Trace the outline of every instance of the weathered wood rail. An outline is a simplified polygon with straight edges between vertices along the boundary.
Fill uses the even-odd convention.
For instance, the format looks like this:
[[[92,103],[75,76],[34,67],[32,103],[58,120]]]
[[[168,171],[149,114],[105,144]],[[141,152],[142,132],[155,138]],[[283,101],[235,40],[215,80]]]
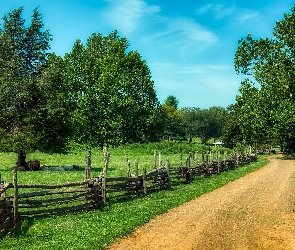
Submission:
[[[138,174],[138,161],[135,162],[135,174],[131,174],[130,163],[127,157],[127,172],[125,177],[108,177],[108,168],[110,153],[104,150],[104,167],[99,176],[90,178],[90,169],[91,167],[90,154],[86,155],[85,168],[85,179],[81,181],[53,185],[37,184],[19,184],[17,176],[17,168],[14,168],[14,172],[13,183],[7,183],[0,181],[0,232],[6,232],[13,227],[15,235],[24,218],[39,215],[47,215],[64,212],[99,208],[106,205],[108,199],[115,199],[119,197],[127,197],[137,195],[146,195],[156,189],[170,189],[172,185],[177,185],[183,183],[189,183],[194,180],[197,176],[208,178],[213,174],[217,174],[257,160],[257,155],[249,153],[241,154],[233,153],[230,158],[225,153],[222,160],[218,151],[215,156],[211,152],[203,153],[200,160],[196,154],[190,153],[186,160],[185,166],[180,156],[180,166],[171,168],[169,158],[167,158],[164,166],[159,153],[159,166],[157,166],[157,154],[154,155],[154,161],[153,170],[148,173],[144,168],[141,175]],[[10,191],[7,195],[8,190],[14,190]]]

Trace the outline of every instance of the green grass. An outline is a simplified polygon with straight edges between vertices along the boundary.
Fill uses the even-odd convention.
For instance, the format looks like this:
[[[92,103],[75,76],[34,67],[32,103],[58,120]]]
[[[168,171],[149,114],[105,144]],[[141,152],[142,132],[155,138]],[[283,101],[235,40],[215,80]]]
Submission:
[[[259,157],[258,162],[248,165],[242,166],[235,170],[224,172],[218,175],[214,175],[207,179],[203,178],[199,178],[190,184],[173,186],[171,190],[148,193],[148,197],[138,197],[120,202],[109,199],[108,206],[100,210],[95,210],[87,212],[71,213],[60,215],[56,215],[44,218],[37,218],[24,221],[18,237],[14,238],[8,235],[0,239],[0,249],[17,249],[21,250],[46,249],[102,249],[119,237],[126,236],[137,227],[147,222],[152,218],[159,214],[165,213],[168,209],[179,206],[181,204],[213,190],[262,167],[269,161],[264,157]],[[36,172],[21,172],[19,176],[20,181],[24,183],[64,182],[69,181],[80,180],[84,178],[84,171],[71,171],[67,172],[52,173]],[[78,164],[83,166],[84,162],[85,153],[80,153],[64,155],[52,155],[52,159],[45,154],[35,153],[36,155],[28,155],[27,159],[29,160],[31,156],[35,159],[41,160],[41,164],[63,165]],[[125,175],[125,156],[123,156],[111,151],[111,157],[109,174],[114,176]],[[11,178],[11,173],[7,170],[15,160],[14,154],[0,154],[0,155],[5,165],[1,166],[2,176]],[[151,154],[141,156],[135,153],[130,157],[131,163],[135,158],[139,158],[139,168],[146,167],[152,168],[153,160],[153,155]],[[93,171],[91,175],[94,175],[99,172],[102,166],[102,156],[101,152],[96,152],[92,156]],[[179,165],[179,157],[176,153],[169,156],[171,160],[172,166]]]

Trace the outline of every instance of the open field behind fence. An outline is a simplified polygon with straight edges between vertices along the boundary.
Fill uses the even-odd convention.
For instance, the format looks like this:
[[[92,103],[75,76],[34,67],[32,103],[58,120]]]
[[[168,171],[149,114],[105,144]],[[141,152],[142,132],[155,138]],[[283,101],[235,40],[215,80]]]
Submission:
[[[16,235],[23,219],[34,216],[49,215],[66,211],[77,211],[89,209],[98,209],[104,206],[111,200],[133,196],[146,196],[150,192],[161,189],[169,189],[174,185],[178,185],[184,183],[189,183],[199,177],[209,178],[211,174],[217,174],[230,169],[234,169],[240,165],[247,164],[256,160],[257,156],[249,151],[242,154],[235,153],[229,156],[225,153],[221,156],[219,152],[209,152],[199,155],[191,153],[183,160],[181,156],[179,166],[170,166],[169,157],[163,160],[160,154],[154,154],[153,170],[148,173],[144,167],[139,173],[138,164],[137,160],[132,168],[128,158],[126,158],[126,175],[118,177],[108,177],[109,160],[110,156],[109,152],[104,151],[104,168],[98,176],[90,177],[91,173],[91,163],[89,153],[86,157],[85,164],[85,179],[80,181],[55,184],[20,184],[18,180],[18,168],[13,168],[13,183],[7,183],[0,180],[0,230],[4,233],[13,228]]]

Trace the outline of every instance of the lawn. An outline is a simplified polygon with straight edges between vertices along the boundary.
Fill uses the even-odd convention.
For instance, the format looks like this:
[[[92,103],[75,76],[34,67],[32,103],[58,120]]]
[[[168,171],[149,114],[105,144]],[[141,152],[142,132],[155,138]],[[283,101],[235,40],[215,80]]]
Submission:
[[[213,190],[250,172],[257,170],[267,163],[266,157],[259,157],[258,162],[247,165],[207,178],[198,178],[189,184],[177,185],[173,185],[171,190],[167,190],[150,193],[145,197],[135,197],[122,201],[109,200],[107,206],[99,210],[94,210],[86,212],[72,213],[68,213],[46,217],[36,218],[24,221],[17,238],[7,235],[0,240],[0,249],[30,249],[103,249],[109,244],[118,238],[127,235],[137,227],[147,222],[152,218],[159,214],[165,213],[169,209],[178,206],[181,204]],[[80,180],[84,178],[84,170],[79,171],[53,172],[20,172],[19,177],[20,182],[25,183],[54,183]],[[28,160],[39,159],[43,165],[69,165],[76,164],[84,167],[85,152],[79,152],[66,155],[49,155],[38,152],[26,156]],[[116,176],[124,176],[126,172],[126,157],[121,149],[111,151],[109,175]],[[141,154],[135,150],[129,150],[125,149],[125,153],[129,156],[131,163],[138,159],[139,163],[139,169],[145,167],[149,169],[153,168],[153,152],[145,153],[141,150]],[[9,181],[12,177],[11,173],[8,169],[13,165],[16,160],[15,154],[0,153],[2,164],[0,168],[2,175],[2,179]],[[102,152],[96,151],[92,153],[92,169],[91,176],[95,176],[101,171],[103,164],[103,157]],[[179,166],[179,154],[163,154],[163,159],[169,156],[172,166]]]

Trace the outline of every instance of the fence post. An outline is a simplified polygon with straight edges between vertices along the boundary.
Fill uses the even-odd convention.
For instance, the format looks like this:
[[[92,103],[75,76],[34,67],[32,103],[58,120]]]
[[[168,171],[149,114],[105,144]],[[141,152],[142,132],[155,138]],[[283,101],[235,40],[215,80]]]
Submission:
[[[168,156],[166,160],[166,165],[167,175],[168,181],[167,188],[170,189],[171,189],[171,185],[170,172],[170,162]]]
[[[106,176],[107,174],[106,167],[104,167],[102,179],[102,191],[103,205],[106,206],[106,180],[107,176]]]
[[[106,206],[106,183],[108,167],[110,154],[106,149],[105,147],[104,149],[104,165],[102,179],[101,193],[103,201],[103,205]]]
[[[131,175],[130,168],[130,162],[128,158],[127,159],[127,165],[126,176],[128,179]]]
[[[138,159],[136,159],[135,162],[135,176],[138,177]]]
[[[161,152],[159,152],[159,167],[162,167],[163,163],[162,165],[162,159]]]
[[[85,179],[89,179],[90,177],[91,160],[91,153],[89,150],[85,158]]]
[[[103,151],[104,161],[104,167],[106,163],[108,159],[107,160],[108,154],[107,147],[103,147]]]
[[[17,236],[18,234],[18,184],[17,167],[15,167],[13,171],[13,176],[14,192],[13,209],[14,213],[13,216],[14,222],[13,220],[14,228],[14,236]]]
[[[182,158],[183,156],[181,152],[179,156],[180,158],[180,166],[183,166]]]
[[[147,179],[146,172],[146,168],[143,168],[143,176],[142,174],[143,182],[143,188],[144,196],[148,195],[147,194],[147,182],[146,184]]]
[[[214,155],[213,151],[209,151],[209,163],[212,164],[213,160],[213,153]]]
[[[205,162],[205,159],[204,152],[202,152],[202,164],[206,163]]]
[[[6,191],[0,194],[0,201],[5,201],[6,197]],[[0,183],[0,191],[4,190],[3,189],[4,184]]]
[[[192,181],[192,177],[191,170],[190,165],[191,167],[191,160],[192,154],[193,153],[189,152],[189,157],[188,155],[186,166],[187,164],[187,169],[186,182],[188,183]]]
[[[156,150],[154,150],[154,169],[158,168],[157,167],[157,157]]]
[[[210,176],[209,169],[209,156],[207,151],[206,156],[206,177],[209,177]]]
[[[217,160],[218,166],[218,170],[217,171],[219,175],[220,172],[220,151],[217,151]]]
[[[89,180],[90,178],[90,167],[91,163],[90,156],[90,151],[88,151],[85,157],[85,180]],[[89,203],[89,193],[90,193],[88,189],[89,187],[89,181],[87,184],[86,182],[85,189],[86,187],[85,192],[85,204]]]
[[[107,174],[109,161],[110,154],[111,153],[107,152],[105,153],[104,162],[104,169]]]

